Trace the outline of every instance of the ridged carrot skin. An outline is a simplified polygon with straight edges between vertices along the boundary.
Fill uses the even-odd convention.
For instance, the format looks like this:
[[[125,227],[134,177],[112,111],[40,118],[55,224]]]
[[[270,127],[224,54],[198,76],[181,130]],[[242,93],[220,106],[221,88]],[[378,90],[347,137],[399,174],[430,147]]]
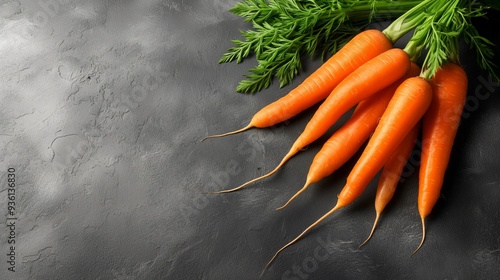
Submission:
[[[463,109],[466,99],[468,84],[467,76],[463,68],[456,64],[450,63],[442,67],[431,80],[434,96],[430,107],[423,119],[422,128],[422,141],[421,164],[419,174],[418,209],[422,222],[423,231],[422,240],[417,250],[420,248],[425,238],[425,226],[424,219],[430,214],[440,195],[441,190],[444,178]]]
[[[286,203],[278,209],[286,207],[290,202],[307,189],[308,186],[319,181],[332,173],[339,168],[353,156],[366,141],[374,131],[391,98],[399,85],[408,78],[417,76],[421,69],[413,62],[410,68],[405,76],[367,99],[360,102],[347,122],[338,129],[324,144],[311,163],[305,184],[302,189],[298,192]]]
[[[213,138],[235,134],[249,129],[254,127],[259,128],[264,128],[269,127],[286,120],[294,116],[307,109],[326,98],[336,86],[350,74],[362,65],[384,52],[392,48],[392,43],[381,31],[374,29],[370,29],[362,32],[354,37],[319,68],[295,88],[286,95],[266,106],[257,112],[252,118],[248,125],[240,129],[226,133],[208,136],[203,139]]]
[[[331,174],[343,165],[346,161],[350,159],[369,137],[373,132],[379,120],[386,108],[395,90],[400,83],[397,82],[358,104],[350,119],[335,132],[324,144],[313,160],[308,173],[308,183],[314,183]]]

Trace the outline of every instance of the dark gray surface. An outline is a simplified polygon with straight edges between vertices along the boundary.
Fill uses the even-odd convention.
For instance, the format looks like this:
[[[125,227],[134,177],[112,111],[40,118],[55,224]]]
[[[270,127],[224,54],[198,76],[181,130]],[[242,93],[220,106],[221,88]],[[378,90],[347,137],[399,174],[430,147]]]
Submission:
[[[252,63],[218,65],[217,60],[238,36],[239,29],[249,28],[241,19],[227,12],[236,0],[190,1],[149,0],[145,1],[26,1],[0,2],[0,128],[1,212],[7,218],[7,167],[16,168],[16,273],[7,272],[8,234],[5,219],[0,224],[0,279],[256,279],[273,253],[333,206],[353,161],[324,181],[314,185],[288,208],[279,212],[274,211],[303,184],[311,160],[320,146],[319,142],[297,156],[274,177],[236,193],[218,196],[202,194],[209,190],[233,187],[274,167],[301,131],[313,111],[307,111],[286,124],[221,139],[199,142],[203,136],[236,128],[245,124],[254,112],[287,92],[291,87],[278,90],[277,85],[254,96],[238,94],[233,90]],[[417,176],[411,171],[388,207],[372,240],[364,247],[357,249],[368,233],[374,216],[373,203],[375,181],[356,203],[333,216],[280,256],[261,279],[500,279],[500,151],[500,91],[497,84],[486,83],[489,76],[479,71],[469,51],[461,58],[470,78],[469,100],[456,142],[441,198],[428,220],[428,236],[424,246],[415,256],[409,257],[420,241],[421,229],[416,206]],[[498,36],[490,23],[483,25],[482,32],[499,44]],[[306,66],[297,83],[320,64],[316,61]],[[492,18],[496,25],[499,21],[497,12]]]

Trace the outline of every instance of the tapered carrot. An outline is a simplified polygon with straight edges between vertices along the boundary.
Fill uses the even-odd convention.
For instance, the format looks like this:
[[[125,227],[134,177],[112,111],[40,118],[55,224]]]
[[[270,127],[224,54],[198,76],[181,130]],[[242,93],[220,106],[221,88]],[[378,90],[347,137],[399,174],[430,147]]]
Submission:
[[[450,63],[445,65],[437,71],[436,75],[432,78],[431,83],[434,93],[432,103],[428,111],[423,118],[422,129],[422,141],[421,164],[419,174],[418,209],[421,219],[423,232],[421,241],[414,253],[420,249],[425,239],[425,219],[430,213],[439,198],[446,170],[462,112],[466,99],[467,89],[468,83],[467,76],[463,68],[456,64]]]
[[[207,136],[203,140],[210,138],[220,137],[239,133],[254,127],[259,128],[264,128],[269,127],[286,120],[294,116],[317,103],[327,97],[330,93],[340,82],[357,68],[378,55],[392,48],[392,42],[380,31],[375,29],[371,29],[362,32],[354,37],[343,47],[297,87],[281,98],[263,108],[254,115],[248,125],[240,129],[230,132],[222,134]]]
[[[249,181],[233,189],[220,191],[214,193],[224,193],[236,191],[256,181],[269,177],[278,171],[288,160],[302,149],[319,138],[345,113],[357,104],[367,98],[390,85],[402,77],[409,69],[411,62],[407,54],[402,50],[397,48],[393,48],[381,54],[362,65],[339,83],[318,109],[306,126],[304,130],[294,143],[289,151],[276,168],[264,175]]]
[[[352,157],[365,142],[374,131],[391,98],[399,85],[408,78],[419,75],[420,69],[417,64],[412,63],[410,68],[403,78],[400,79],[389,86],[358,104],[350,119],[329,138],[315,157],[312,162],[309,169],[304,186],[295,194],[282,206],[278,210],[284,208],[294,199],[306,190],[312,184],[317,182],[332,173],[339,168]]]
[[[394,194],[401,177],[402,172],[413,150],[420,131],[420,123],[418,123],[407,135],[388,159],[384,167],[378,183],[375,200],[375,207],[376,215],[371,232],[366,240],[358,246],[360,247],[367,243],[373,235],[381,214],[384,209],[392,198]]]
[[[421,118],[427,109],[432,99],[432,90],[429,82],[419,77],[413,77],[404,81],[397,89],[366,147],[347,178],[347,183],[339,194],[336,205],[328,212],[308,227],[299,235],[294,239],[278,250],[266,266],[266,269],[278,255],[283,250],[293,244],[313,228],[333,213],[342,208],[350,204],[358,197],[362,194],[366,187],[376,174],[383,166],[392,153]]]

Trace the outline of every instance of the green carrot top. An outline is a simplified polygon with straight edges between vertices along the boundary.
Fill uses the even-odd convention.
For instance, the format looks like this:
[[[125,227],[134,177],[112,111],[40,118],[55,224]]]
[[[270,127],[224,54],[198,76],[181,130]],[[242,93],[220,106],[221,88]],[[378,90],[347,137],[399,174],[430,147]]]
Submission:
[[[310,0],[242,0],[234,5],[229,11],[252,23],[252,29],[241,31],[243,40],[232,40],[234,45],[220,59],[220,63],[235,61],[239,63],[251,55],[255,56],[258,64],[251,68],[243,81],[237,87],[237,92],[254,93],[269,87],[275,77],[280,81],[280,88],[290,83],[298,74],[302,68],[302,60],[304,55],[325,57],[336,52],[355,35],[372,23],[395,20],[383,31],[393,43],[412,30],[413,34],[404,50],[416,61],[423,57],[421,77],[431,78],[439,67],[448,61],[459,62],[459,44],[462,39],[476,51],[479,65],[498,79],[494,69],[492,43],[487,39],[481,36],[471,22],[473,18],[485,16],[489,6],[483,2],[472,0]]]
[[[492,62],[493,52],[491,48],[493,45],[489,40],[479,35],[477,30],[471,22],[471,18],[485,16],[487,7],[476,1],[458,0],[424,0],[391,23],[383,32],[394,42],[410,31],[414,31],[413,35],[405,47],[405,51],[409,54],[413,61],[417,61],[421,57],[422,51],[426,51],[422,64],[422,77],[429,79],[434,76],[437,70],[447,62],[459,63],[459,44],[462,39],[476,51],[479,65],[485,70],[489,71],[497,80],[498,78],[494,70],[495,66]]]

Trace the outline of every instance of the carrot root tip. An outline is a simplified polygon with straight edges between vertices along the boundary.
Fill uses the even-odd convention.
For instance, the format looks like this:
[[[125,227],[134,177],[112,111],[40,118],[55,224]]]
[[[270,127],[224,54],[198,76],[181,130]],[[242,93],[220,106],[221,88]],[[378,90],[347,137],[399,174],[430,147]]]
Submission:
[[[204,192],[201,194],[207,195],[218,194],[222,194],[231,192],[234,190],[230,189],[232,190],[223,190],[208,192]]]
[[[288,243],[279,249],[270,260],[267,264],[264,269],[264,271],[267,270],[267,269],[283,250],[294,244],[301,238],[306,234],[313,228],[316,226],[332,214],[344,206],[344,205],[337,203],[333,208],[313,223],[309,226],[300,234]]]
[[[248,185],[260,180],[267,178],[271,176],[277,172],[286,162],[291,156],[292,155],[287,154],[283,159],[278,166],[277,166],[271,171],[266,174],[248,181],[237,187],[232,189],[224,190],[214,192],[210,192],[208,193],[214,194],[218,194],[234,192],[239,190],[247,186]]]
[[[303,187],[289,199],[286,203],[281,206],[275,209],[277,210],[281,210],[285,208],[287,206],[297,197],[306,190],[310,183],[308,180]]]
[[[375,220],[370,233],[366,240],[357,247],[359,248],[365,245],[371,238],[372,237],[376,227],[377,226],[380,215],[381,214],[377,212]]]
[[[225,133],[220,134],[212,135],[207,136],[201,139],[200,142],[207,140],[205,139],[216,138],[232,135],[239,133],[240,133],[249,129],[255,126],[252,125],[250,124],[240,129],[233,131]]]
[[[412,256],[421,248],[425,240],[426,235],[425,222],[425,217],[421,216],[422,230],[422,238],[420,243],[418,247],[415,249],[411,255]]]
[[[283,209],[287,206],[286,202],[285,204],[281,206],[276,208],[275,210],[278,211]]]

